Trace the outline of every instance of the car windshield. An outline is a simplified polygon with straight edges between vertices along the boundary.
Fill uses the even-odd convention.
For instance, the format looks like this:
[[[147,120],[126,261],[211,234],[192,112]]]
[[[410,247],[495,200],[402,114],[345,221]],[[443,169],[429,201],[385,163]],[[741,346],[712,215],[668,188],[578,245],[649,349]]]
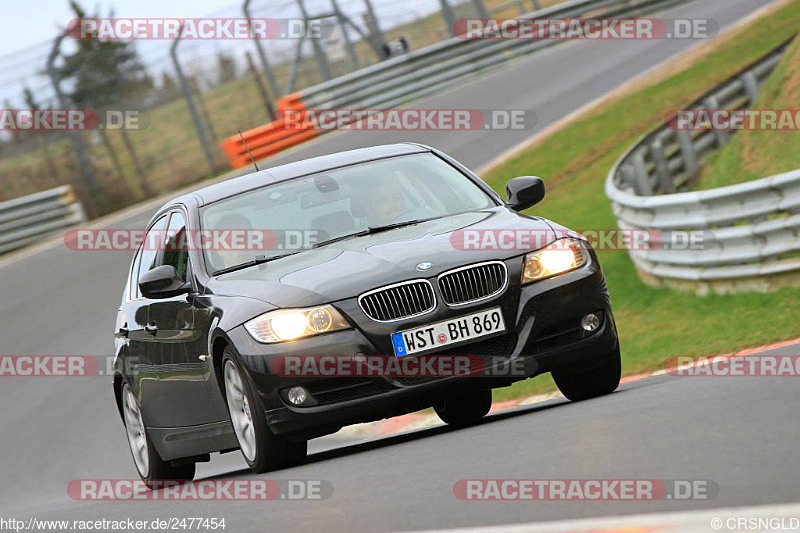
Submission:
[[[495,201],[460,171],[433,154],[414,154],[365,163],[287,181],[261,188],[206,206],[201,212],[202,229],[216,234],[230,230],[250,234],[255,238],[242,237],[244,244],[240,246],[212,246],[204,251],[210,271],[215,272],[259,259],[263,260],[320,245],[330,241],[389,225],[397,225],[484,209],[496,205]]]

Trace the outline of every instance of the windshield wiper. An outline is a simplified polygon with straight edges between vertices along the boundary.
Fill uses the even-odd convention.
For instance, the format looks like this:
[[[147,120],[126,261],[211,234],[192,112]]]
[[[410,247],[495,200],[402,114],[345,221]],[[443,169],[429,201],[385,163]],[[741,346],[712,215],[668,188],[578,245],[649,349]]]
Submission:
[[[358,232],[341,236],[314,244],[311,248],[316,248],[344,240],[376,234],[394,229],[418,224],[439,218],[443,218],[438,216],[424,219],[413,220],[372,227],[367,228]]]
[[[214,276],[231,272],[254,266],[262,264],[295,254],[300,252],[292,252],[284,254],[269,257],[265,256],[259,256],[249,261],[214,271],[212,275]]]

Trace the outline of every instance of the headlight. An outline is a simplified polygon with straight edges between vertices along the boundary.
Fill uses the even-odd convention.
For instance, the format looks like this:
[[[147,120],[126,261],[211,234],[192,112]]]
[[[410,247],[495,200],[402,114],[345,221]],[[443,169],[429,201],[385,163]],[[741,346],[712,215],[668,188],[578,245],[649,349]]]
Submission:
[[[579,268],[587,264],[589,257],[587,248],[588,244],[580,240],[568,237],[556,241],[538,251],[526,255],[524,260],[521,283],[525,284],[544,279]]]
[[[276,343],[348,328],[351,326],[332,305],[325,305],[317,307],[302,309],[284,309],[268,312],[245,323],[245,329],[258,341],[264,343]]]

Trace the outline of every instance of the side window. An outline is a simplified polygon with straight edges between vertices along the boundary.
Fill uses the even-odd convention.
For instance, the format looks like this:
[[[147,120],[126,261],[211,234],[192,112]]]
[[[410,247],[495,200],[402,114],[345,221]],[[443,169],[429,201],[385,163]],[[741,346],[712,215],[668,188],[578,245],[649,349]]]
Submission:
[[[138,279],[138,272],[142,250],[141,248],[137,250],[129,272],[127,291],[126,299],[132,300],[137,298],[138,287],[137,283]]]
[[[184,215],[181,211],[172,213],[167,231],[167,241],[164,247],[164,251],[162,265],[172,265],[176,270],[180,279],[186,281],[187,277],[188,261],[188,250],[186,236],[186,227]]]
[[[165,216],[159,219],[152,227],[145,236],[142,247],[140,250],[138,260],[138,272],[136,276],[136,298],[140,298],[141,294],[138,287],[138,278],[145,273],[157,266],[158,256],[163,244],[164,231],[166,227],[167,217]]]

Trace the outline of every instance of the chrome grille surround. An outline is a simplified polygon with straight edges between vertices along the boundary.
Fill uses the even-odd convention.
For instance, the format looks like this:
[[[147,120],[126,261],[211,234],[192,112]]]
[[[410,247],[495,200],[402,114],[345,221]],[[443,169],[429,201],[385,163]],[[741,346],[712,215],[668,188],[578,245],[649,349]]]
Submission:
[[[371,319],[378,322],[391,322],[427,314],[436,308],[436,297],[431,283],[425,279],[416,279],[380,287],[366,292],[357,297],[361,310]]]
[[[445,303],[452,307],[467,305],[489,299],[502,293],[508,285],[508,276],[506,264],[501,261],[489,261],[452,269],[441,274],[437,277],[439,290]]]

